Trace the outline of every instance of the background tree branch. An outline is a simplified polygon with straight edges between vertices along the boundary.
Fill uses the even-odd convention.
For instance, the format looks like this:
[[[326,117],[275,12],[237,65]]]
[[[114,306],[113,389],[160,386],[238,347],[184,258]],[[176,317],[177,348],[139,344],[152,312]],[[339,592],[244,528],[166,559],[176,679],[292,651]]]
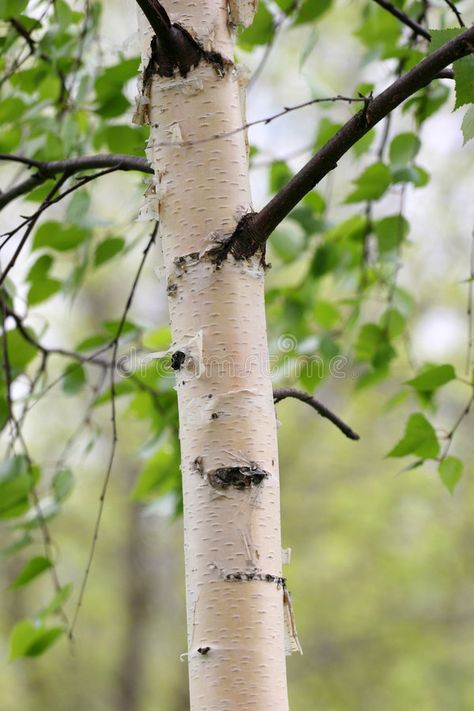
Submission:
[[[293,398],[307,404],[319,413],[323,417],[328,419],[342,432],[350,439],[355,440],[359,440],[360,436],[356,433],[334,413],[310,394],[295,388],[275,388],[273,391],[275,405],[285,398]]]
[[[0,154],[0,161],[7,161],[20,163],[37,170],[33,175],[4,192],[0,192],[0,210],[16,198],[29,192],[43,183],[48,179],[52,178],[61,173],[69,177],[84,170],[100,169],[109,167],[124,171],[137,171],[149,174],[153,172],[145,158],[124,154],[100,154],[55,161],[39,161],[13,154]]]

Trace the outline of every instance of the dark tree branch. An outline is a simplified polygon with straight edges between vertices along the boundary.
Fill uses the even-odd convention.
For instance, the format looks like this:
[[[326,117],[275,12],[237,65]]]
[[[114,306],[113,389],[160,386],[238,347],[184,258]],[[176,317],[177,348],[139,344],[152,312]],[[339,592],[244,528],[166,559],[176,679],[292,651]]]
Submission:
[[[417,35],[423,37],[429,41],[431,40],[431,34],[420,24],[387,0],[374,0],[377,4],[386,10],[411,29]]]
[[[242,218],[232,236],[224,243],[215,249],[215,262],[222,262],[230,252],[238,259],[247,258],[263,248],[267,239],[273,231],[303,198],[331,171],[337,167],[337,163],[344,154],[379,122],[408,98],[427,85],[453,62],[474,52],[474,26],[459,35],[428,56],[412,69],[398,79],[377,97],[368,99],[364,108],[352,117],[313,157],[259,212],[246,215]]]
[[[323,417],[328,419],[342,432],[349,438],[353,440],[359,440],[360,436],[356,433],[336,415],[320,402],[311,395],[303,391],[298,390],[294,388],[274,388],[273,395],[275,404],[286,398],[294,398],[309,405],[319,413]]]
[[[39,161],[12,154],[0,154],[0,161],[19,162],[38,171],[32,176],[5,192],[0,192],[0,210],[10,202],[45,182],[48,178],[53,178],[60,173],[65,174],[69,177],[81,171],[98,169],[110,167],[124,171],[137,171],[152,174],[152,170],[145,158],[123,154],[101,154],[56,161]]]
[[[159,0],[136,0],[145,15],[153,30],[156,38],[152,41],[152,60],[155,64],[155,69],[161,76],[172,76],[176,67],[179,69],[181,75],[186,76],[190,69],[198,64],[201,58],[205,55],[204,51],[184,28],[174,23],[172,24],[168,15]]]

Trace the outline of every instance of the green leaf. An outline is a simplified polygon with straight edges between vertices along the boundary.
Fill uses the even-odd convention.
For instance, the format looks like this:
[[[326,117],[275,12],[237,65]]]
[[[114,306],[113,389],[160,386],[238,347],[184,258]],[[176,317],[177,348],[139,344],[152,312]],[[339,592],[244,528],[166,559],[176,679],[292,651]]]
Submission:
[[[385,311],[380,320],[383,328],[387,330],[388,334],[391,339],[398,337],[406,330],[406,317],[394,308],[390,308]]]
[[[160,447],[145,464],[138,478],[135,486],[133,490],[132,495],[135,500],[148,500],[162,494],[175,489],[179,479],[178,475],[179,471],[179,457],[175,441],[170,435],[166,434],[160,441]]]
[[[440,446],[434,429],[422,413],[415,413],[410,416],[407,422],[404,435],[394,448],[388,453],[387,457],[402,457],[410,454],[414,454],[424,458],[435,458],[439,452]]]
[[[330,8],[333,0],[304,0],[300,7],[294,23],[296,25],[314,21]]]
[[[401,23],[384,9],[379,7],[371,6],[364,14],[364,18],[360,28],[354,33],[364,44],[368,49],[372,56],[378,53],[383,59],[388,58],[394,55],[402,29]]]
[[[383,163],[379,162],[370,166],[354,181],[357,187],[345,200],[346,204],[368,200],[376,200],[383,196],[391,182],[391,176],[389,168]]]
[[[96,148],[100,148],[105,143],[111,152],[116,153],[125,153],[131,155],[142,155],[144,151],[145,142],[147,138],[147,133],[144,127],[132,127],[125,124],[123,125],[112,125],[106,126],[103,130],[96,134],[94,141]]]
[[[28,4],[28,0],[0,0],[0,19],[8,19],[12,17],[20,15],[24,11]]]
[[[415,158],[419,151],[421,146],[421,142],[418,137],[413,133],[403,133],[394,137],[391,143],[389,151],[390,159],[393,166],[403,166],[412,162]]]
[[[321,119],[318,127],[318,131],[314,147],[314,151],[316,152],[330,140],[337,132],[342,127],[342,123],[336,123],[332,121],[328,118],[325,117]]]
[[[366,323],[360,329],[355,344],[355,356],[357,361],[367,361],[373,365],[377,369],[387,366],[396,353],[388,340],[386,331],[375,323]]]
[[[467,111],[464,117],[462,124],[462,130],[465,144],[474,137],[474,106],[471,106]]]
[[[413,165],[408,165],[404,166],[394,166],[391,170],[393,184],[400,183],[411,183],[416,187],[424,187],[429,181],[429,174],[424,169],[419,166]]]
[[[453,494],[455,488],[462,476],[464,466],[462,461],[458,457],[448,456],[439,463],[438,471],[442,481],[451,494]]]
[[[316,322],[324,328],[329,329],[333,328],[339,321],[341,317],[340,311],[332,303],[321,300],[317,300],[314,306],[313,312]]]
[[[17,122],[19,118],[27,108],[25,104],[20,98],[11,96],[11,97],[3,99],[0,105],[0,123],[4,123]]]
[[[260,45],[264,45],[270,42],[274,33],[274,22],[273,17],[263,0],[260,0],[256,14],[252,25],[241,32],[238,38],[239,45],[245,49],[250,50],[255,46]]]
[[[52,487],[56,501],[60,502],[64,500],[69,496],[73,489],[75,484],[75,477],[70,469],[65,468],[56,472],[52,481]]]
[[[406,238],[409,232],[409,224],[405,217],[398,215],[392,215],[384,218],[375,222],[373,228],[378,241],[379,252],[388,252],[397,248]]]
[[[456,94],[455,109],[470,103],[474,103],[474,57],[472,54],[455,61],[453,67],[454,71],[455,87]],[[449,28],[442,30],[430,30],[432,38],[429,50],[434,51],[442,46],[465,30],[465,28]]]
[[[114,338],[117,336],[119,327],[122,321],[119,320],[109,320],[103,322],[103,326],[106,331]],[[131,321],[126,320],[122,326],[121,335],[122,338],[128,335],[135,335],[139,329],[137,325]]]
[[[29,507],[28,498],[34,483],[34,476],[30,472],[27,458],[23,455],[17,455],[0,463],[0,519],[9,518],[23,514]]]
[[[311,272],[313,276],[319,278],[335,269],[339,262],[340,252],[335,245],[324,241],[316,250],[311,263]]]
[[[416,377],[406,382],[418,391],[421,392],[433,391],[456,378],[454,367],[448,363],[444,365],[429,367]]]
[[[10,366],[13,377],[17,377],[17,375],[24,371],[28,364],[33,360],[37,353],[35,346],[25,339],[22,333],[17,329],[13,329],[6,332],[6,341]]]
[[[64,628],[59,627],[51,628],[46,628],[40,623],[35,624],[28,620],[23,620],[15,625],[10,636],[9,645],[9,659],[12,661],[17,658],[22,656],[31,657],[39,656],[47,649],[65,632]]]
[[[43,279],[33,282],[30,287],[27,297],[27,302],[29,306],[33,306],[43,302],[50,298],[54,295],[59,292],[63,284],[58,280],[47,277],[44,277]]]
[[[43,279],[47,276],[50,269],[53,263],[53,258],[49,255],[45,254],[38,258],[31,268],[26,278],[27,282],[32,282]]]
[[[70,395],[74,395],[82,389],[86,382],[86,377],[84,367],[79,363],[70,363],[65,369],[63,373],[62,386],[64,392]]]
[[[67,251],[75,248],[90,237],[90,231],[86,229],[71,225],[67,226],[57,222],[50,221],[42,224],[37,231],[33,243],[33,249],[37,249],[45,247],[61,251]]]
[[[110,334],[97,334],[92,336],[91,336],[84,339],[76,346],[76,350],[80,352],[91,350],[94,350],[110,342]]]
[[[130,58],[105,69],[95,81],[95,88],[97,100],[97,113],[104,118],[112,118],[122,115],[130,105],[122,91],[126,82],[136,77],[138,70],[139,58]]]
[[[79,190],[74,193],[67,207],[66,214],[66,222],[69,224],[81,225],[84,223],[84,219],[89,209],[91,201],[91,198],[88,192],[84,190]]]
[[[287,14],[291,14],[295,9],[295,4],[294,0],[275,0],[277,5]]]
[[[302,254],[304,248],[305,238],[304,231],[298,223],[288,218],[284,223],[275,230],[272,234],[269,241],[272,249],[284,262],[289,262],[293,261]]]
[[[272,162],[270,170],[270,191],[274,193],[278,192],[293,176],[293,172],[289,168],[286,162],[279,160]]]
[[[160,328],[146,333],[143,338],[143,346],[146,348],[159,351],[164,351],[168,349],[172,340],[171,330],[169,326],[164,326]]]
[[[44,572],[52,567],[52,561],[42,555],[29,560],[10,586],[13,589],[19,588],[25,586]]]
[[[122,251],[125,245],[125,239],[118,237],[110,237],[98,244],[95,252],[94,261],[94,265],[97,267],[108,261],[120,252]]]

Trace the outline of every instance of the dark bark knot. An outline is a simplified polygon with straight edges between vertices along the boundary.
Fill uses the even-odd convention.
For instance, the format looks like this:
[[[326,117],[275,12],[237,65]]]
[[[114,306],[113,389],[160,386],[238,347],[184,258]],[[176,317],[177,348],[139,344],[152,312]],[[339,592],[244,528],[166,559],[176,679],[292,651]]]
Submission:
[[[197,650],[198,653],[204,656],[207,655],[211,648],[209,647],[211,646],[206,646],[204,647],[199,647]]]
[[[259,468],[257,464],[252,462],[249,466],[227,467],[223,467],[212,470],[207,474],[210,485],[214,488],[220,490],[224,490],[230,487],[240,490],[246,489],[260,485],[265,478],[268,478],[269,473]]]
[[[182,351],[178,350],[172,354],[171,359],[171,368],[176,371],[180,370],[184,363],[186,359],[186,354]]]
[[[253,223],[256,213],[247,213],[241,218],[234,231],[230,236],[220,241],[209,253],[212,262],[218,267],[225,261],[230,253],[237,261],[249,259],[254,255],[260,252],[262,265],[265,266],[265,245],[266,237],[253,227]]]
[[[258,570],[251,571],[242,571],[230,572],[225,575],[224,580],[227,582],[243,582],[256,581],[276,584],[277,589],[286,588],[286,578],[262,572]]]

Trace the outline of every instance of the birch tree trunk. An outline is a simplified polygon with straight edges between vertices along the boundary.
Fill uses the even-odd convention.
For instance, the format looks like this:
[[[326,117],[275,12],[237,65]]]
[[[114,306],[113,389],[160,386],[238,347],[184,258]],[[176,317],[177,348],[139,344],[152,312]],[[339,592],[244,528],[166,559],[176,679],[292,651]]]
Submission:
[[[285,667],[284,604],[286,597],[282,566],[276,422],[268,360],[264,303],[264,271],[262,254],[238,261],[231,254],[219,265],[213,257],[215,245],[233,233],[242,215],[251,211],[246,135],[238,130],[244,121],[242,70],[233,63],[234,24],[251,22],[254,1],[232,2],[230,11],[226,0],[169,0],[163,4],[172,22],[185,29],[201,48],[200,60],[188,71],[150,70],[150,43],[154,32],[142,15],[145,84],[138,115],[146,113],[151,129],[148,154],[156,175],[149,200],[159,217],[173,339],[172,365],[176,371],[179,404],[184,510],[189,675],[191,707],[194,711],[288,710]],[[205,140],[216,134],[228,134],[215,140]]]

